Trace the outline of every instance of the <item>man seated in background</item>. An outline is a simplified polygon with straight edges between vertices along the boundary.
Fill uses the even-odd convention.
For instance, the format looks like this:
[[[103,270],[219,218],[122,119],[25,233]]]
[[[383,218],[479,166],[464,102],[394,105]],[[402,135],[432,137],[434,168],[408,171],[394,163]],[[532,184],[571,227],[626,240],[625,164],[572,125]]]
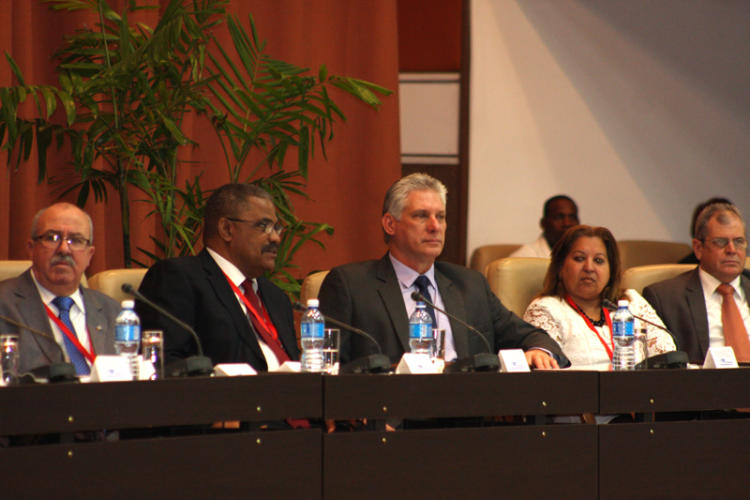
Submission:
[[[644,289],[643,295],[652,305],[674,336],[678,349],[687,352],[690,363],[703,363],[709,347],[729,345],[733,347],[737,361],[750,362],[750,311],[748,307],[748,297],[750,293],[750,273],[744,269],[747,245],[745,224],[739,210],[733,205],[725,203],[711,203],[698,214],[695,226],[695,236],[692,242],[695,254],[700,263],[697,268],[670,279],[649,286]]]
[[[93,243],[93,226],[90,216],[76,206],[68,203],[57,203],[38,212],[32,222],[31,237],[28,242],[28,250],[32,263],[31,268],[19,276],[0,282],[0,314],[45,333],[47,336],[36,334],[0,320],[0,333],[19,332],[20,374],[39,367],[62,361],[72,362],[78,375],[88,375],[96,354],[114,354],[114,323],[119,310],[119,304],[110,297],[80,285],[82,275],[89,265],[95,250]]]
[[[704,208],[713,203],[720,203],[733,204],[730,200],[720,197],[714,197],[698,204],[694,209],[691,220],[690,229],[691,238],[695,238],[695,228],[697,217]],[[696,264],[699,262],[694,252],[691,253],[682,258],[678,263],[683,264]]]
[[[539,223],[544,232],[536,241],[524,245],[512,253],[509,257],[527,257],[550,258],[551,250],[567,229],[579,224],[577,205],[571,198],[565,195],[556,195],[545,201],[543,208],[543,216]]]
[[[219,188],[210,196],[205,209],[203,234],[204,248],[198,255],[163,260],[153,265],[144,277],[139,290],[148,298],[157,303],[188,324],[196,331],[205,353],[214,363],[248,363],[257,371],[273,370],[287,360],[297,360],[299,356],[290,301],[285,293],[264,276],[265,271],[273,270],[283,226],[279,223],[271,194],[252,184],[228,184]],[[181,327],[148,306],[137,301],[136,306],[144,329],[160,329],[164,331],[166,362],[188,357],[198,352],[193,337]]]
[[[496,354],[499,349],[520,348],[525,349],[527,362],[536,368],[557,368],[559,359],[562,365],[569,364],[559,347],[544,331],[525,322],[506,309],[490,289],[485,278],[479,273],[461,266],[435,261],[443,249],[446,227],[446,188],[441,182],[426,174],[418,173],[403,177],[390,187],[385,197],[381,222],[388,251],[381,259],[336,267],[327,275],[320,289],[319,298],[323,314],[360,328],[372,334],[393,364],[409,349],[408,338],[409,316],[416,306],[411,294],[417,290],[439,307],[469,322],[483,334]],[[434,327],[445,330],[445,360],[449,361],[486,351],[484,343],[465,327],[434,309]],[[340,359],[345,362],[377,352],[375,346],[365,338],[342,334]]]

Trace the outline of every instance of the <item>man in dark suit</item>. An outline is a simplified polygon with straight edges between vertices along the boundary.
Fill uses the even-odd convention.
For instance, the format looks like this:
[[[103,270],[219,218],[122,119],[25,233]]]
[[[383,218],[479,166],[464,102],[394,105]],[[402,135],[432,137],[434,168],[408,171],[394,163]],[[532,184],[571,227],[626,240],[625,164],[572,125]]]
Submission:
[[[645,287],[643,295],[652,305],[674,336],[678,349],[687,352],[691,363],[703,363],[709,347],[732,345],[738,361],[750,361],[750,343],[747,333],[750,329],[750,311],[748,307],[748,297],[750,293],[750,273],[744,270],[747,244],[744,221],[735,205],[724,203],[711,203],[703,209],[696,220],[693,244],[694,252],[700,263],[697,268],[670,279]]]
[[[435,304],[470,323],[484,335],[494,351],[506,348],[524,348],[528,364],[541,368],[558,368],[556,357],[564,364],[568,363],[557,344],[543,331],[525,322],[506,309],[492,292],[481,274],[461,266],[434,261],[443,249],[446,226],[446,190],[443,184],[426,174],[412,174],[397,181],[386,194],[381,222],[389,252],[379,260],[350,264],[332,269],[322,284],[319,297],[323,314],[356,326],[370,333],[377,339],[386,355],[395,363],[408,348],[408,317],[415,307],[411,294],[418,289],[417,278]],[[447,361],[485,351],[484,342],[460,324],[435,311],[437,328],[445,330],[445,355]],[[361,337],[342,334],[341,359],[345,362],[377,351],[374,345]]]
[[[0,333],[19,332],[20,373],[56,362],[71,361],[79,375],[88,374],[96,354],[114,354],[114,322],[119,310],[117,302],[103,294],[80,286],[81,277],[88,266],[95,250],[93,243],[93,227],[90,217],[75,205],[59,202],[38,212],[33,220],[28,249],[32,262],[31,268],[19,276],[0,282],[0,313],[46,334],[42,336],[0,321]]]
[[[247,363],[260,372],[277,367],[285,361],[299,358],[290,301],[284,292],[263,276],[265,272],[274,268],[282,227],[279,223],[271,196],[258,186],[244,184],[228,184],[216,190],[206,203],[203,236],[205,248],[196,256],[167,259],[152,266],[142,281],[139,291],[193,327],[200,338],[204,352],[215,363]],[[136,306],[144,329],[155,328],[165,331],[165,357],[167,362],[195,354],[196,346],[190,334],[146,305],[137,301]]]

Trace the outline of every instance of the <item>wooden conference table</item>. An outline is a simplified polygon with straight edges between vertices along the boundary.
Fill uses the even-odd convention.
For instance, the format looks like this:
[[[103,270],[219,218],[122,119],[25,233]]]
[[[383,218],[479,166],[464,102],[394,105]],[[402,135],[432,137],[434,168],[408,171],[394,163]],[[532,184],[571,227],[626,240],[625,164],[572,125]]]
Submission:
[[[0,448],[0,498],[267,498],[271,499],[516,498],[746,498],[750,483],[744,467],[750,442],[750,419],[650,421],[654,412],[692,412],[750,407],[750,369],[727,370],[658,370],[624,373],[575,372],[536,372],[525,374],[363,375],[264,374],[252,377],[174,379],[152,382],[20,386],[0,388],[0,437],[102,430],[158,429],[131,439]],[[432,421],[436,427],[392,432],[381,430],[326,433],[317,427],[303,430],[259,430],[250,423],[240,431],[208,432],[207,423],[230,420],[259,423],[290,418],[345,420],[367,418],[373,429],[382,429],[384,420]],[[586,413],[611,414],[636,412],[644,417],[641,423],[600,425],[552,423],[551,416]],[[441,422],[472,419],[470,427],[441,426]],[[518,416],[509,423],[496,416]]]

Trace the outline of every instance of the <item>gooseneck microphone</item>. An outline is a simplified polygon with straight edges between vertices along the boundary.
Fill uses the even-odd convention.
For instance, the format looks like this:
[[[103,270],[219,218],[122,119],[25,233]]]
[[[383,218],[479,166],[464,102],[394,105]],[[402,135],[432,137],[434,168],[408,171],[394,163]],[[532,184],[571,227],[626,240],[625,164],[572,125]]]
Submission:
[[[499,368],[499,361],[497,355],[494,354],[488,341],[484,335],[477,329],[463,320],[441,308],[440,308],[426,298],[423,294],[418,291],[413,291],[410,297],[415,301],[421,301],[425,303],[429,306],[457,322],[476,335],[481,339],[485,346],[487,352],[476,354],[467,358],[458,359],[451,365],[446,365],[446,371],[453,372],[484,371],[497,371]]]
[[[51,364],[40,367],[31,370],[31,378],[35,379],[42,378],[47,379],[50,383],[63,382],[70,382],[78,380],[75,368],[71,363],[65,362],[54,362],[47,357]],[[61,360],[66,358],[62,348],[54,337],[42,331],[3,315],[0,315],[0,320],[27,331],[33,335],[44,338],[51,342],[57,349],[60,353]],[[29,375],[23,374],[18,374],[23,380]],[[46,353],[42,352],[46,358]]]
[[[121,287],[122,291],[127,294],[133,296],[173,322],[182,328],[190,334],[194,340],[198,351],[198,355],[174,361],[165,367],[166,374],[172,377],[210,375],[213,371],[213,365],[210,359],[204,355],[202,345],[198,336],[194,329],[189,325],[176,317],[164,308],[155,303],[149,299],[130,284],[124,283]]]
[[[366,338],[376,346],[378,353],[356,359],[342,366],[340,370],[341,373],[384,373],[391,370],[391,366],[390,359],[382,353],[382,349],[378,341],[370,334],[363,330],[343,322],[328,315],[324,315],[325,322],[332,324]],[[292,305],[295,310],[304,312],[308,309],[299,302],[294,302]]]
[[[686,368],[688,360],[687,352],[676,350],[653,356],[645,359],[636,365],[635,369],[660,368]],[[633,317],[641,321],[664,331],[670,335],[673,339],[675,338],[671,331],[665,327],[649,320],[630,311]],[[611,311],[616,311],[618,306],[610,300],[606,298],[602,300],[602,306]]]

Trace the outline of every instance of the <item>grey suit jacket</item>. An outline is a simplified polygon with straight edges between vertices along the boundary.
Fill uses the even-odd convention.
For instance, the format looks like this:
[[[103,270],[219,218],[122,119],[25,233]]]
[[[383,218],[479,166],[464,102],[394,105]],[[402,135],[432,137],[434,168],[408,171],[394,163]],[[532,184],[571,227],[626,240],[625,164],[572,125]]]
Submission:
[[[26,325],[46,333],[52,338],[47,338],[33,334],[25,329],[19,332],[19,328],[0,320],[0,333],[20,333],[19,341],[20,347],[20,372],[24,373],[35,368],[64,360],[62,347],[55,342],[52,330],[40,296],[33,282],[30,269],[17,277],[0,282],[0,313]],[[114,354],[114,323],[119,310],[119,304],[111,298],[97,291],[81,287],[86,313],[86,322],[95,354]]]
[[[392,362],[397,362],[403,353],[408,351],[408,318],[400,287],[388,255],[379,260],[349,264],[332,269],[321,286],[319,298],[323,314],[360,328],[374,336]],[[542,347],[556,355],[562,367],[569,364],[558,345],[547,333],[525,322],[505,308],[490,289],[485,278],[479,273],[461,266],[440,262],[435,262],[435,278],[446,310],[477,328],[485,337],[493,349]],[[456,350],[459,358],[486,351],[484,342],[457,322],[450,320]],[[365,338],[341,332],[341,361],[345,362],[377,352],[377,348]]]
[[[708,323],[706,306],[698,268],[671,279],[653,284],[644,289],[643,296],[653,307],[673,336],[678,350],[687,352],[690,363],[703,364],[709,346]],[[742,273],[740,283],[746,297],[750,298],[750,273],[746,270]]]

